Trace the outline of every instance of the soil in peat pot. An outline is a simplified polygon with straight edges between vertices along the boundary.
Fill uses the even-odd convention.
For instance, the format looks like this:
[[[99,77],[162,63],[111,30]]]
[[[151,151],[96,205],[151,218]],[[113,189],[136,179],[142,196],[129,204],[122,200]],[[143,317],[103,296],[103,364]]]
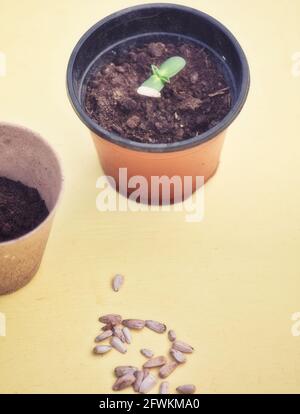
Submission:
[[[0,177],[0,242],[8,241],[22,236],[35,228],[48,216],[49,212],[39,193],[36,189],[27,186],[18,181],[14,181],[4,177]]]
[[[85,109],[90,118],[107,130],[116,133],[131,140],[144,143],[170,143],[187,139],[201,134],[216,125],[227,115],[231,108],[232,96],[230,88],[220,64],[215,56],[207,49],[191,42],[181,41],[177,43],[168,41],[161,42],[148,42],[141,45],[132,45],[111,54],[111,59],[101,66],[95,64],[88,75],[86,90],[83,98]],[[161,92],[161,98],[150,98],[137,94],[137,89],[151,74],[151,65],[160,65],[168,58],[173,56],[180,56],[186,59],[186,67],[167,84]]]

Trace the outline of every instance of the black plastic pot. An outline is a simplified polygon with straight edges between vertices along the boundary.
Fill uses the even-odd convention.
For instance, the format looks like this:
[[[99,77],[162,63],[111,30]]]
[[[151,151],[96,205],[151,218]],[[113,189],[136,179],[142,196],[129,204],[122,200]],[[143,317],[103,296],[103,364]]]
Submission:
[[[128,170],[128,177],[135,175],[142,175],[149,179],[153,175],[181,176],[192,175],[203,175],[206,181],[215,171],[218,165],[226,128],[230,125],[240,112],[246,100],[250,83],[249,68],[244,52],[235,38],[222,24],[206,14],[194,9],[179,5],[158,3],[137,6],[122,10],[107,17],[96,24],[80,39],[74,49],[69,62],[67,73],[67,84],[70,100],[79,117],[91,131],[101,163],[106,174],[113,176],[118,183],[118,169],[125,166]],[[113,51],[118,52],[125,43],[160,38],[165,36],[191,40],[205,46],[214,53],[231,87],[233,98],[233,105],[227,116],[217,125],[201,135],[185,140],[169,144],[148,144],[136,142],[109,131],[98,125],[86,114],[82,103],[85,90],[88,72],[96,64],[105,62]]]

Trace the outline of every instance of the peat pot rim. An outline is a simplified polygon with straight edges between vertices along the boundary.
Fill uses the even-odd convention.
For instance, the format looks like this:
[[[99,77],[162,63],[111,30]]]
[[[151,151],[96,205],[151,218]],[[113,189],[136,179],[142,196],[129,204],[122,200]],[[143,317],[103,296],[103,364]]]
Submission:
[[[214,138],[227,128],[235,119],[241,111],[246,101],[250,85],[250,74],[249,67],[245,53],[235,37],[224,25],[214,18],[207,14],[199,10],[186,6],[169,3],[152,3],[125,8],[102,19],[90,28],[80,39],[73,50],[69,60],[67,71],[67,90],[71,104],[81,121],[93,132],[99,137],[104,139],[112,143],[128,149],[150,153],[160,153],[180,151],[197,146]],[[178,142],[166,144],[156,144],[140,143],[123,137],[116,133],[108,131],[91,119],[84,110],[79,100],[76,95],[72,79],[72,75],[75,61],[82,46],[89,37],[103,25],[115,18],[124,16],[128,13],[140,10],[145,10],[155,8],[174,9],[187,12],[206,20],[210,23],[218,28],[230,41],[236,50],[239,58],[242,70],[242,81],[240,91],[235,103],[225,118],[214,127],[200,135]]]
[[[64,188],[64,179],[61,160],[59,155],[45,139],[38,133],[27,127],[14,123],[0,121],[0,128],[4,127],[12,129],[17,129],[24,132],[29,133],[37,140],[41,142],[52,154],[57,163],[59,169],[60,181],[60,188],[57,199],[51,210],[46,218],[36,227],[22,236],[13,239],[8,241],[0,242],[0,248],[3,246],[7,246],[26,239],[32,237],[30,236],[36,232],[49,221],[51,221],[57,209],[57,207],[60,202]]]

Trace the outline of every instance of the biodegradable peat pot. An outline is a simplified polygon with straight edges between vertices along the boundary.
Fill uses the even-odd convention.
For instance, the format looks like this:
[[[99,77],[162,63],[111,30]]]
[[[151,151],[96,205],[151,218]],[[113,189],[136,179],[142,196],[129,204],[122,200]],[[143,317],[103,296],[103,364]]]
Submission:
[[[36,273],[40,265],[51,228],[55,212],[62,188],[62,172],[57,156],[48,144],[37,134],[23,127],[0,122],[0,175],[15,181],[20,181],[27,186],[36,188],[45,202],[49,212],[47,218],[37,227],[23,236],[9,241],[0,243],[0,295],[15,291],[28,283]]]
[[[211,17],[197,10],[183,6],[170,4],[148,4],[125,9],[111,15],[102,20],[92,27],[79,41],[74,49],[69,62],[67,73],[67,84],[69,96],[72,104],[79,117],[91,131],[98,155],[105,174],[113,177],[118,185],[120,168],[127,168],[128,174],[128,179],[133,176],[145,176],[150,186],[151,176],[180,176],[183,181],[183,176],[193,176],[193,192],[197,187],[196,176],[203,176],[205,182],[214,174],[217,169],[227,127],[232,123],[241,110],[246,100],[250,84],[249,67],[244,53],[234,36],[220,23]],[[108,52],[130,42],[144,39],[149,41],[153,37],[157,38],[167,36],[174,36],[196,42],[212,51],[226,72],[226,76],[230,85],[233,102],[230,111],[221,122],[203,134],[178,142],[167,144],[152,144],[135,142],[112,132],[106,130],[91,119],[84,110],[83,99],[86,87],[88,70],[96,63],[105,62],[105,57]],[[172,201],[179,201],[174,193]]]

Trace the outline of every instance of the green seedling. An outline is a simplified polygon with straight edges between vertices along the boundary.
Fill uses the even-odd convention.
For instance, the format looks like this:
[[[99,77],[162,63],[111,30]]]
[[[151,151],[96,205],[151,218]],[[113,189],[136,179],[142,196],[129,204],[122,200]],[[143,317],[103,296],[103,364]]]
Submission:
[[[150,97],[161,98],[161,91],[167,83],[170,83],[170,79],[176,75],[186,66],[186,62],[184,58],[176,56],[169,58],[158,67],[151,64],[152,74],[137,90],[138,94]]]

